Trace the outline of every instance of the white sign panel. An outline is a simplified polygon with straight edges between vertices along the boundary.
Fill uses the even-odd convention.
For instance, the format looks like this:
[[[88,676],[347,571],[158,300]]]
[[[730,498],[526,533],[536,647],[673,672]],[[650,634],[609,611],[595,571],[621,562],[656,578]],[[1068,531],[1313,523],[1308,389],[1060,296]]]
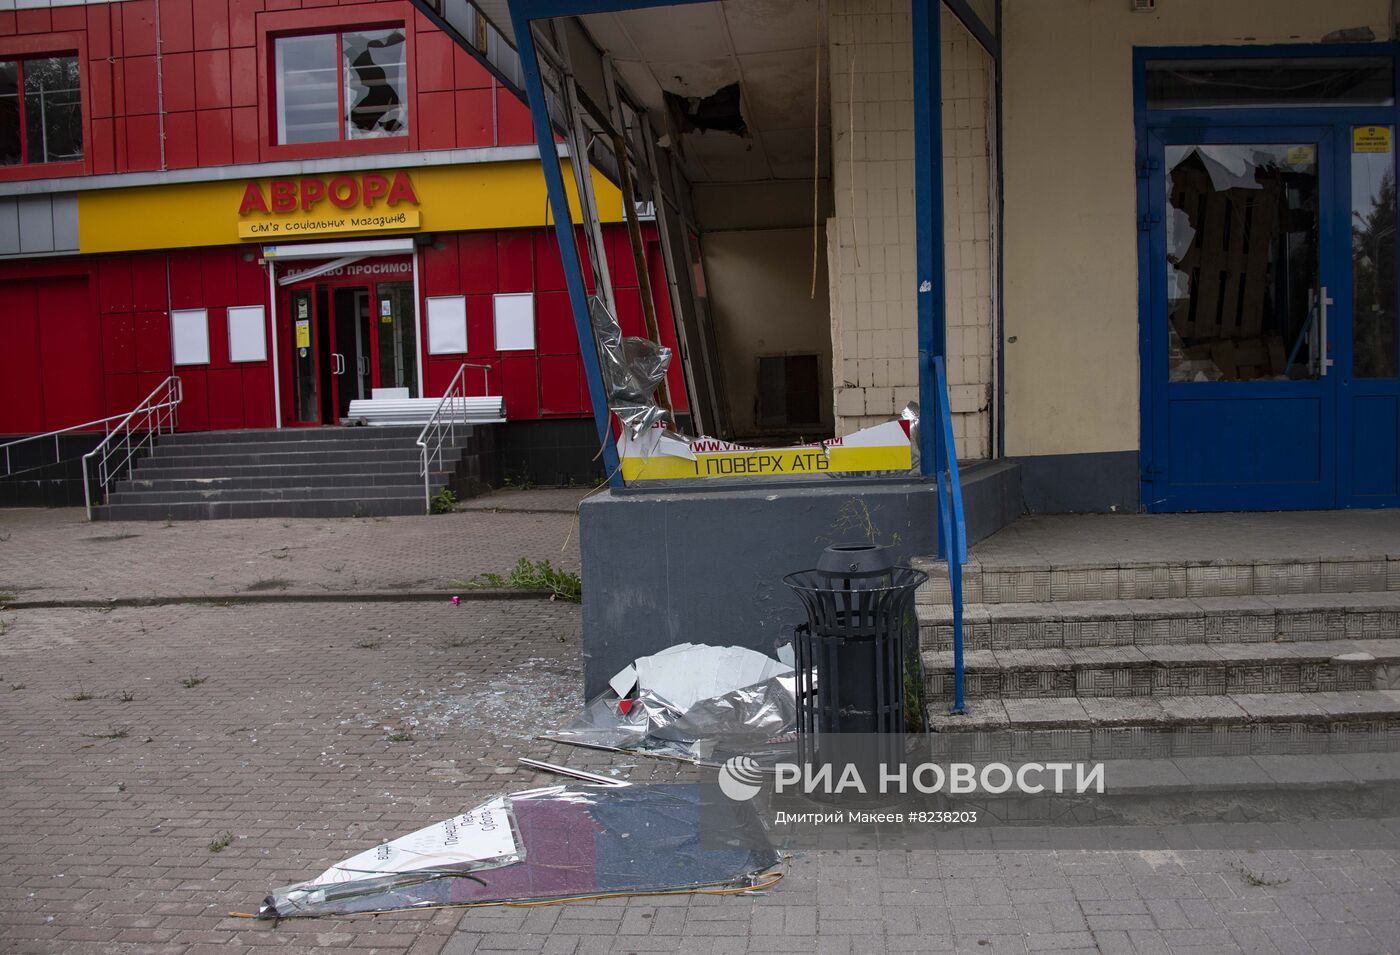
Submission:
[[[494,325],[495,345],[496,351],[535,350],[534,304],[532,293],[511,293],[494,295]]]
[[[462,296],[427,297],[427,321],[429,353],[434,355],[443,354],[464,354],[467,350],[466,299]]]
[[[209,364],[210,358],[207,309],[172,310],[171,315],[173,361],[174,365],[190,365]]]
[[[228,307],[229,354],[231,362],[249,362],[264,361],[267,357],[264,306]]]

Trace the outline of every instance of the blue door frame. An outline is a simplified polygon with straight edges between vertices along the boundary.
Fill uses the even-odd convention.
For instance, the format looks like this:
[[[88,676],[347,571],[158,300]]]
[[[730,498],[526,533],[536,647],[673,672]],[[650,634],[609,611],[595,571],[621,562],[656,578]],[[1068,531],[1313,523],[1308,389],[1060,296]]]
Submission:
[[[1135,117],[1137,125],[1142,501],[1148,511],[1276,510],[1400,505],[1400,380],[1356,378],[1352,374],[1351,127],[1384,124],[1400,130],[1400,107],[1227,108],[1148,111],[1145,100],[1145,66],[1148,60],[1267,56],[1396,55],[1395,44],[1140,50],[1135,51]],[[1165,149],[1173,144],[1316,144],[1319,181],[1319,281],[1332,301],[1328,333],[1331,367],[1326,375],[1308,380],[1170,383],[1168,375]]]

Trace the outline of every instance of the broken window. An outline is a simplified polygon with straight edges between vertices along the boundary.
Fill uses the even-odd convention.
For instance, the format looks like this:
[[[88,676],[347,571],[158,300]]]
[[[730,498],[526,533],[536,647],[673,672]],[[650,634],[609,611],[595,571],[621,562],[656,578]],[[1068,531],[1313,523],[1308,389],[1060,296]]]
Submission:
[[[1318,156],[1316,144],[1173,145],[1166,148],[1166,242],[1170,380],[1175,382],[1314,378],[1321,374],[1317,299],[1319,288]]]
[[[408,131],[406,96],[405,38],[402,28],[277,38],[275,45],[278,143],[290,144],[350,140],[406,135]]]

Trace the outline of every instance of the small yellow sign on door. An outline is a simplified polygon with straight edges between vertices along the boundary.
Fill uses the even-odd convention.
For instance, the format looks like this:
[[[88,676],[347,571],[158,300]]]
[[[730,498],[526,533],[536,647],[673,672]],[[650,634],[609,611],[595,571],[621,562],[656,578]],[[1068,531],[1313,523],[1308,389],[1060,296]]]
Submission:
[[[300,348],[308,348],[310,345],[310,324],[309,320],[298,320],[295,324],[295,347]]]
[[[1353,128],[1353,153],[1390,153],[1392,146],[1392,129],[1388,126],[1358,126]]]

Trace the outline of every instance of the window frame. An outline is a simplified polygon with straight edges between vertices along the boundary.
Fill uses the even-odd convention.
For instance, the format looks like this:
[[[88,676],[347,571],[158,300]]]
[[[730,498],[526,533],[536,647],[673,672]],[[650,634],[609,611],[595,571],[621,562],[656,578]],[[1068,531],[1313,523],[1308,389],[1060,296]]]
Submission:
[[[78,62],[80,119],[83,139],[83,155],[81,159],[31,163],[26,160],[10,165],[0,165],[0,182],[34,179],[48,179],[91,174],[95,143],[93,139],[92,72],[87,55],[86,36],[79,33],[50,33],[6,38],[0,42],[0,59],[21,61],[60,56],[74,56]],[[19,96],[23,100],[22,69]],[[21,142],[27,137],[27,130],[21,129]]]
[[[258,74],[263,85],[258,104],[261,139],[260,160],[267,161],[411,152],[418,149],[417,94],[416,89],[414,11],[407,0],[376,4],[375,17],[362,20],[347,20],[343,13],[346,7],[325,7],[302,10],[271,11],[258,16]],[[385,29],[401,30],[405,37],[404,99],[408,124],[407,134],[356,139],[344,138],[343,125],[339,132],[341,138],[309,143],[281,143],[278,138],[279,94],[275,47],[276,40],[288,37],[354,33]],[[338,86],[343,90],[343,64]]]

